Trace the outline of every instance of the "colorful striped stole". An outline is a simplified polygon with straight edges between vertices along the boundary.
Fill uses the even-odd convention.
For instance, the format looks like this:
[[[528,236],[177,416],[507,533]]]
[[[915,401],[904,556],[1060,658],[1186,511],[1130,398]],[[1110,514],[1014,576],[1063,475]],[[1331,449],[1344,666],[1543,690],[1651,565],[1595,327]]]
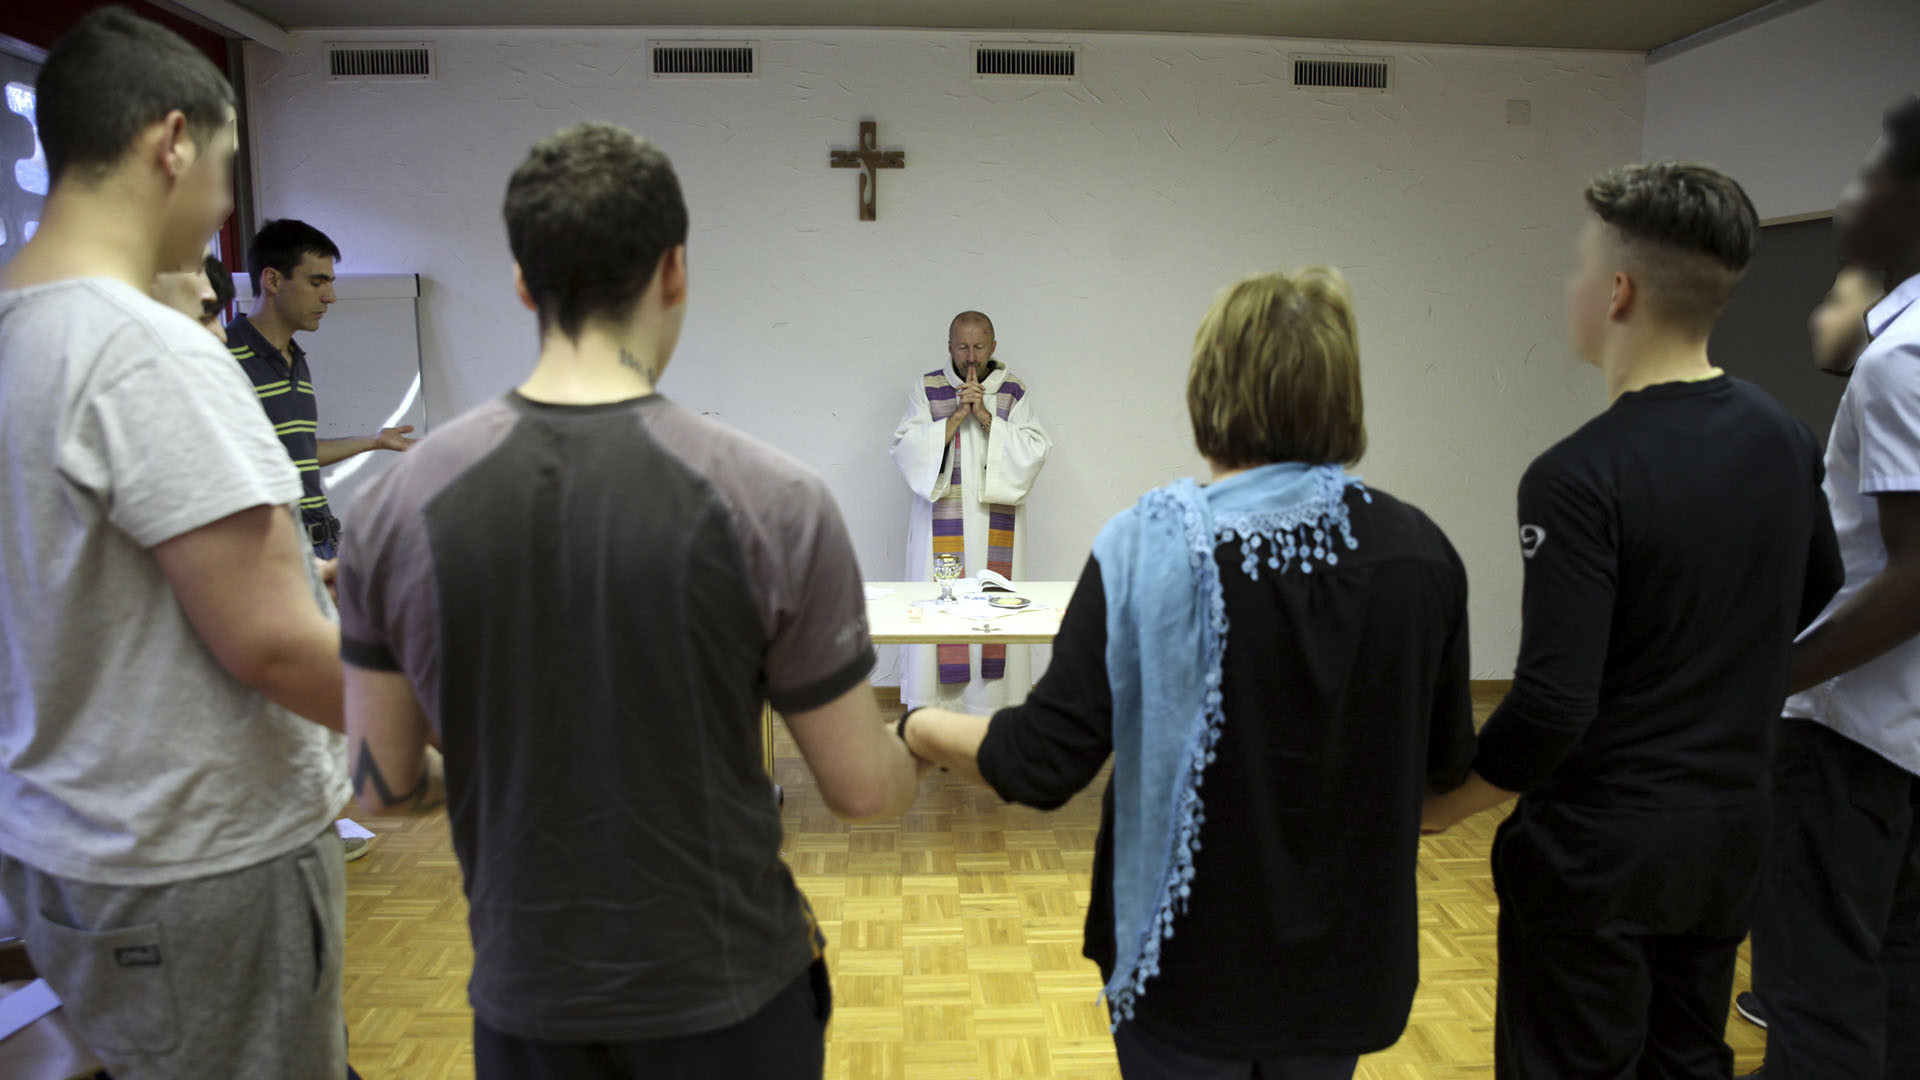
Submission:
[[[932,555],[953,554],[965,565],[964,504],[962,492],[961,433],[957,431],[947,454],[951,462],[949,491],[932,506]],[[1014,506],[990,505],[987,568],[1011,579],[1015,521]],[[944,368],[924,375],[924,387],[935,423],[944,423],[959,407],[959,390],[952,385]],[[935,647],[941,684],[964,684],[971,680],[969,648],[966,644],[942,644]],[[1009,375],[995,394],[988,395],[998,421],[1005,421],[1014,405],[1025,396],[1024,386]],[[1005,676],[1006,645],[982,645],[981,678],[998,679]]]

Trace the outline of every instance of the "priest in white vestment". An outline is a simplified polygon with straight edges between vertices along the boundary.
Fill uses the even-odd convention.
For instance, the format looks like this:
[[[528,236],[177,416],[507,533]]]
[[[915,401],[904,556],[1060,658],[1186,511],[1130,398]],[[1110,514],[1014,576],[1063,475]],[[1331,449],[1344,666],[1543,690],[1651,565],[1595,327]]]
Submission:
[[[961,556],[968,578],[990,568],[1019,583],[1026,579],[1026,502],[1052,444],[1025,385],[995,358],[993,324],[980,312],[963,312],[950,324],[948,363],[915,379],[904,417],[893,435],[892,456],[914,497],[909,520],[905,580],[931,580],[934,555],[945,550]],[[979,714],[1022,701],[1033,683],[1028,645],[999,646],[909,646],[904,651],[902,699],[908,706],[935,705]]]

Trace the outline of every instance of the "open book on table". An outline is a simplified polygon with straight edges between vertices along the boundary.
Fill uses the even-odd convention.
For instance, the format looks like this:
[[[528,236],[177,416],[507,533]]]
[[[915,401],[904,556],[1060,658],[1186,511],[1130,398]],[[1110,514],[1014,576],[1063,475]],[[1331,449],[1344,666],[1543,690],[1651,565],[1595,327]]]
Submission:
[[[985,592],[1001,592],[1012,593],[1018,591],[1014,584],[1007,578],[989,569],[984,569],[977,575],[980,591]]]
[[[1019,594],[1017,586],[1004,576],[986,569],[976,577],[962,581],[957,589],[958,603],[942,609],[949,616],[969,620],[990,620],[1017,614],[1026,611],[1045,610],[1045,606]]]

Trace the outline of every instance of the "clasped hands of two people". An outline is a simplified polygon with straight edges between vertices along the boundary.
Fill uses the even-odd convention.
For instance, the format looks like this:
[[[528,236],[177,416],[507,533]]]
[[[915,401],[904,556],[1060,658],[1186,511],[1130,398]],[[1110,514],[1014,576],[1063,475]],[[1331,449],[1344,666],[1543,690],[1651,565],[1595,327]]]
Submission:
[[[1496,787],[1475,774],[1471,774],[1465,783],[1453,790],[1442,793],[1431,793],[1424,799],[1420,827],[1421,835],[1428,836],[1443,833],[1462,821],[1484,811],[1500,806],[1515,797],[1516,793]],[[946,769],[945,765],[925,757],[915,749],[912,738],[902,729],[902,742],[914,762],[917,777],[923,777],[936,767]],[[934,720],[946,719],[938,710],[926,710]],[[983,783],[976,774],[968,778]],[[898,721],[887,724],[889,728],[896,728]]]
[[[1517,792],[1504,789],[1489,782],[1476,771],[1470,773],[1464,782],[1452,790],[1440,793],[1429,793],[1424,802],[1422,813],[1421,832],[1423,836],[1440,834],[1457,824],[1480,813],[1497,808],[1517,797]]]
[[[1423,802],[1420,832],[1422,836],[1434,836],[1445,832],[1458,822],[1458,818],[1451,813],[1445,802],[1444,796],[1429,794]]]

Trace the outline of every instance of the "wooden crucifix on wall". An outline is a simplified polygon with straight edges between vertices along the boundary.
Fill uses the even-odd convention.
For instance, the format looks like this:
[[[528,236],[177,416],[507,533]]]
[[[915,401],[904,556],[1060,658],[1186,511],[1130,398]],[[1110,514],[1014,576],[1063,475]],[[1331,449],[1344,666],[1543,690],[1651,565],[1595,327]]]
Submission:
[[[830,149],[830,166],[834,168],[860,168],[859,217],[862,221],[876,221],[877,169],[905,168],[904,150],[878,150],[877,145],[877,122],[869,120],[859,122],[859,148],[852,150]]]

